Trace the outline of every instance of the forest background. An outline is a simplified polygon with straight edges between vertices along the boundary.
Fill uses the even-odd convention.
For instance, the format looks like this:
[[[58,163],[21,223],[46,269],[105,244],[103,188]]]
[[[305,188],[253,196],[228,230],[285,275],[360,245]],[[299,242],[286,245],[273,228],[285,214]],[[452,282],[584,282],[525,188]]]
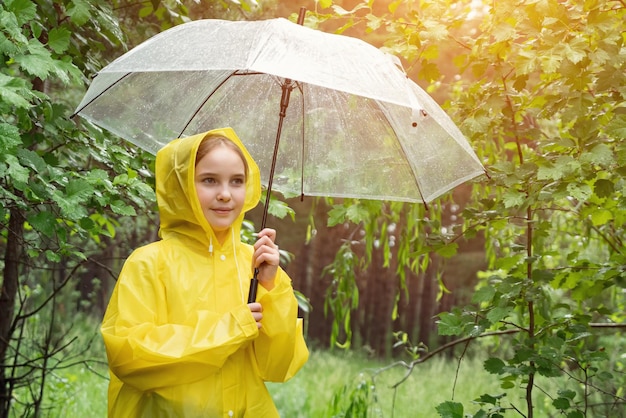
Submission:
[[[305,25],[357,37],[400,57],[409,75],[443,106],[467,137],[491,175],[459,187],[430,206],[353,200],[309,199],[273,203],[271,223],[278,231],[287,269],[299,294],[311,346],[364,350],[373,356],[403,361],[395,364],[411,373],[415,365],[443,352],[460,360],[478,346],[487,356],[483,367],[500,380],[503,391],[521,387],[526,391],[525,405],[516,406],[492,396],[481,397],[474,416],[502,416],[506,411],[530,418],[534,413],[535,377],[566,377],[571,384],[550,395],[553,410],[565,416],[623,416],[625,399],[626,225],[626,23],[625,1],[524,0],[483,2],[466,0],[299,2],[68,0],[6,0],[0,4],[0,239],[2,277],[0,299],[0,417],[8,417],[17,391],[25,391],[33,415],[39,416],[47,374],[68,362],[84,361],[90,344],[101,344],[95,326],[87,339],[76,318],[100,320],[121,265],[133,248],[156,239],[157,225],[152,178],[153,157],[82,121],[69,119],[91,79],[104,65],[150,36],[175,25],[200,18],[255,19],[293,16],[302,5],[309,10]],[[438,406],[441,417],[462,417],[469,407],[451,400]],[[245,233],[250,234],[261,217],[254,211]],[[353,393],[345,395],[352,406],[363,400]]]

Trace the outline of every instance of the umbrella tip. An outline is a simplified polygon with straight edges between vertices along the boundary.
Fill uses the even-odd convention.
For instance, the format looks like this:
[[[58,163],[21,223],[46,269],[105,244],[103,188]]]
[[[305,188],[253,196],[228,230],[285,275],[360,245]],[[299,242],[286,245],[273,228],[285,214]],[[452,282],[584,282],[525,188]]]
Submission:
[[[300,8],[300,9],[297,22],[299,25],[303,25],[307,9],[304,6]]]

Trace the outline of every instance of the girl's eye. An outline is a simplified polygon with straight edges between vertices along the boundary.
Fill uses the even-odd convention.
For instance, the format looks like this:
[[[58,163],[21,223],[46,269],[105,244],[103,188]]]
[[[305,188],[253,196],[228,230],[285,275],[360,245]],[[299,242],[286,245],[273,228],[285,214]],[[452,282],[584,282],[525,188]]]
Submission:
[[[245,180],[242,178],[234,178],[232,182],[237,185],[241,185],[245,184]]]
[[[207,177],[202,180],[203,183],[211,184],[215,183],[215,179],[211,177]]]

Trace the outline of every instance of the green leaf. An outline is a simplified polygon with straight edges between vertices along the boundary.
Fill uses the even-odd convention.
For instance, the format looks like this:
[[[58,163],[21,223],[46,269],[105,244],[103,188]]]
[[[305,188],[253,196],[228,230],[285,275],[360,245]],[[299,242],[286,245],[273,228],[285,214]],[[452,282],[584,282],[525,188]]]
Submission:
[[[444,245],[435,248],[435,252],[439,255],[445,258],[450,258],[457,254],[458,246],[458,244],[454,242],[455,243],[451,243]]]
[[[25,167],[21,165],[16,156],[10,154],[5,156],[5,160],[8,164],[8,169],[6,173],[14,182],[27,183],[30,175],[29,170]]]
[[[75,203],[80,204],[85,203],[92,194],[94,190],[92,186],[86,180],[80,179],[71,179],[68,183],[65,189],[66,195],[67,198],[73,200]]]
[[[489,321],[493,324],[494,324],[502,320],[508,316],[509,316],[513,309],[508,307],[495,307],[488,312],[486,316]]]
[[[22,148],[18,150],[17,155],[20,160],[21,164],[32,169],[37,173],[41,173],[47,169],[47,165],[43,158],[33,151],[26,149]]]
[[[561,398],[562,397],[572,400],[575,398],[576,394],[576,392],[572,390],[564,389],[560,389],[559,391],[558,389],[558,394]]]
[[[61,210],[62,214],[69,219],[73,219],[78,220],[86,216],[86,204],[93,194],[94,190],[92,186],[85,180],[81,179],[71,179],[66,186],[64,192],[56,191],[52,194],[52,198],[57,204]]]
[[[457,402],[447,401],[440,404],[435,408],[441,418],[464,418],[464,409],[463,404]]]
[[[69,15],[72,22],[78,26],[85,24],[91,17],[90,6],[88,2],[84,0],[72,0],[67,10],[67,14]]]
[[[556,409],[563,410],[567,409],[570,407],[570,403],[569,399],[561,397],[553,400],[552,404]]]
[[[332,209],[328,213],[328,218],[327,225],[330,227],[335,226],[341,224],[345,222],[346,214],[346,208],[341,205],[334,205]]]
[[[577,64],[586,57],[588,48],[588,40],[581,36],[576,36],[569,40],[569,42],[563,44],[565,55],[572,63]]]
[[[592,194],[592,191],[590,186],[586,184],[581,184],[571,183],[567,185],[567,190],[570,195],[576,199],[583,201],[587,200]]]
[[[267,211],[272,215],[280,219],[285,218],[288,214],[294,220],[295,213],[293,209],[286,203],[282,201],[275,199],[271,197],[270,200],[270,205]]]
[[[370,214],[367,208],[358,203],[351,205],[347,209],[346,213],[347,219],[356,224],[363,222],[367,222],[370,216]]]
[[[395,12],[400,4],[402,4],[403,0],[397,0],[393,1],[388,5],[388,9],[392,14],[395,13]]]
[[[423,61],[420,66],[419,77],[428,81],[429,82],[434,82],[440,79],[441,73],[438,68],[433,62]]]
[[[55,53],[60,54],[64,52],[69,48],[70,42],[71,32],[67,29],[63,27],[54,28],[48,32],[48,45]]]
[[[481,403],[482,404],[487,404],[496,405],[498,398],[488,394],[484,394],[474,401]]]
[[[600,209],[594,210],[591,214],[591,220],[593,225],[597,227],[598,226],[604,225],[613,220],[613,212],[607,209]]]
[[[32,106],[28,99],[34,98],[34,95],[27,86],[26,81],[18,78],[10,77],[4,74],[0,73],[0,99],[10,106],[14,106],[18,108],[28,108]]]
[[[33,37],[39,39],[44,31],[46,30],[45,28],[40,21],[36,20],[33,20],[29,22],[31,31]]]
[[[508,188],[505,192],[503,196],[503,201],[505,208],[509,208],[521,206],[524,202],[526,198],[525,194],[512,188]]]
[[[69,57],[63,57],[63,60],[53,60],[53,72],[63,83],[67,84],[71,81],[78,84],[81,82],[82,73],[69,59]]]
[[[546,73],[552,73],[556,72],[559,68],[562,62],[562,57],[555,55],[548,54],[544,55],[539,56],[540,63],[542,70]]]
[[[515,354],[513,358],[511,359],[511,363],[515,364],[519,364],[528,360],[535,354],[535,351],[525,346],[519,346],[515,347]],[[561,343],[562,345],[562,339],[561,341],[560,339]]]
[[[57,263],[61,261],[61,255],[57,252],[50,250],[46,250],[44,254],[48,261],[52,262],[53,263]]]
[[[92,219],[88,217],[83,217],[85,218],[80,219],[79,224],[82,228],[88,231],[92,231],[91,230],[96,228],[96,224]]]
[[[112,202],[111,202],[110,206],[114,213],[115,213],[126,216],[133,216],[137,215],[135,210],[132,206],[128,205],[121,200],[116,200]]]
[[[432,19],[432,18],[421,21],[424,26],[425,30],[419,32],[419,38],[422,40],[429,41],[433,42],[433,45],[437,46],[436,42],[444,41],[448,38],[449,32],[447,27],[438,19]]]
[[[626,138],[626,115],[621,114],[617,115],[607,124],[606,129],[606,133],[617,139],[621,139]]]
[[[598,179],[594,184],[594,192],[598,197],[603,198],[610,197],[614,193],[615,189],[614,184],[612,181],[605,179]]]
[[[56,229],[57,224],[56,217],[50,212],[39,212],[33,216],[29,216],[27,219],[28,223],[36,230],[40,232],[45,236],[49,238],[53,236]]]
[[[37,12],[36,4],[29,0],[6,0],[5,5],[8,11],[13,13],[17,20],[19,26],[26,24],[32,20],[36,18]]]
[[[0,156],[10,152],[17,146],[21,145],[21,139],[18,127],[5,123],[0,123]]]
[[[494,288],[491,286],[484,286],[477,290],[472,297],[472,303],[490,302],[493,298],[496,292]]]
[[[562,177],[562,173],[561,169],[555,167],[550,165],[551,166],[542,166],[538,168],[537,175],[537,180],[558,180]]]
[[[446,312],[439,314],[440,319],[437,323],[438,327],[438,334],[442,336],[449,335],[459,335],[463,332],[465,324],[465,320],[461,317],[457,315]]]
[[[29,74],[42,79],[45,80],[54,68],[53,61],[49,51],[37,40],[33,39],[29,39],[28,52],[29,53],[16,55],[14,58],[23,70]]]
[[[502,374],[504,373],[504,369],[506,365],[502,359],[498,358],[492,357],[484,361],[483,366],[486,371],[492,374]]]
[[[608,166],[614,162],[614,158],[613,153],[610,147],[606,144],[598,144],[591,149],[591,151],[583,153],[580,157],[580,160],[584,162],[588,162],[592,164],[596,164],[602,166]]]

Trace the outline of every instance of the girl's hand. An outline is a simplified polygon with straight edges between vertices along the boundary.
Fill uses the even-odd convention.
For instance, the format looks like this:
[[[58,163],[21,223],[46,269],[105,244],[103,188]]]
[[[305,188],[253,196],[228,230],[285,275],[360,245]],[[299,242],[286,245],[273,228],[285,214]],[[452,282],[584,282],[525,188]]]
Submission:
[[[279,247],[274,243],[276,236],[276,231],[270,228],[266,228],[259,232],[257,241],[254,245],[254,253],[252,259],[252,267],[259,269],[258,279],[260,284],[269,291],[274,288],[274,283],[279,264]]]
[[[257,327],[259,330],[262,326],[261,321],[263,316],[262,313],[262,305],[259,303],[255,302],[253,303],[249,303],[248,306],[257,324]]]

